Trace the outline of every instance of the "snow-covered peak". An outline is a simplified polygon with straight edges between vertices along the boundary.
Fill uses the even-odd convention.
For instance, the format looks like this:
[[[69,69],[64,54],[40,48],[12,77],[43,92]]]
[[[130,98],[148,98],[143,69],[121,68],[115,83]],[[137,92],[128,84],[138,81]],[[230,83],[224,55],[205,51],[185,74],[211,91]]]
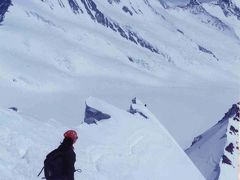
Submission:
[[[240,112],[239,103],[233,105],[220,121],[214,126],[201,135],[195,138],[190,148],[187,149],[186,152],[202,173],[207,180],[214,180],[218,179],[220,180],[233,179],[237,179],[237,175],[239,166],[239,124]]]
[[[239,19],[237,20],[240,20],[240,4],[238,0],[236,2],[233,0],[219,0],[218,2],[223,11],[226,16],[235,16]]]

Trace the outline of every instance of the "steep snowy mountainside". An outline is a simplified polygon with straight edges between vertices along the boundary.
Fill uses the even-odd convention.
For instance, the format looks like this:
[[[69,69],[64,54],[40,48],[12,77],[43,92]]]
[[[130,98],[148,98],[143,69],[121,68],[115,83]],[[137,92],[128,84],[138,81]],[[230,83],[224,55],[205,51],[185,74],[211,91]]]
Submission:
[[[191,161],[167,131],[147,108],[138,100],[134,102],[138,107],[138,112],[142,112],[149,117],[147,119],[138,113],[132,114],[124,110],[119,109],[98,99],[92,97],[87,99],[86,106],[110,115],[110,119],[97,121],[96,124],[89,124],[84,123],[74,129],[77,130],[79,138],[75,146],[75,150],[77,157],[76,168],[82,168],[82,174],[75,173],[75,179],[90,180],[109,180],[113,179],[118,180],[145,180],[150,178],[151,180],[165,179],[173,180],[178,179],[188,179],[203,180],[204,178]],[[68,128],[54,121],[42,123],[34,119],[13,111],[0,109],[0,165],[1,179],[8,180],[17,179],[21,180],[36,179],[37,174],[41,168],[45,155],[51,150],[56,147],[61,140],[63,132]],[[96,118],[93,113],[91,118]]]
[[[191,147],[186,150],[186,152],[202,173],[207,180],[225,180],[230,179],[232,180],[237,179],[239,166],[240,166],[239,155],[239,129],[240,111],[239,109],[240,103],[233,105],[225,115],[217,124],[207,131],[194,139]]]
[[[190,18],[186,18],[188,12],[173,11],[185,18],[180,20],[178,15],[172,16],[159,2],[154,0],[138,1],[132,0],[128,2],[116,1],[95,1],[91,0],[73,1],[35,1],[24,3],[20,1],[13,1],[7,13],[6,21],[1,29],[2,38],[9,42],[14,38],[16,42],[15,47],[11,44],[3,44],[2,50],[6,50],[2,57],[14,59],[14,55],[10,53],[15,49],[21,58],[27,59],[31,58],[40,59],[46,63],[49,68],[54,68],[70,75],[75,74],[79,75],[86,72],[83,69],[87,68],[90,74],[94,72],[96,68],[89,68],[88,64],[97,58],[109,62],[105,59],[112,59],[127,66],[139,68],[163,80],[175,83],[180,79],[182,81],[192,82],[197,78],[211,79],[215,81],[219,81],[220,77],[232,81],[239,76],[229,66],[234,68],[236,64],[232,62],[238,56],[239,40],[231,36],[235,33],[230,31],[228,26],[222,23],[222,27],[228,31],[224,33],[211,27],[208,27],[200,21],[207,21],[212,18],[215,24],[216,18],[208,15],[203,16],[199,15],[200,20],[190,25],[184,21],[193,20]],[[37,85],[37,83],[26,83],[33,80],[26,75],[24,76],[26,87]],[[232,49],[227,49],[215,44],[220,44],[223,40],[226,45],[231,43]],[[195,33],[196,29],[207,32],[196,38]],[[178,26],[178,22],[194,34],[190,34]],[[11,31],[15,26],[19,27],[14,36],[10,35]],[[38,51],[49,52],[39,56]],[[70,47],[64,52],[59,51],[65,47]],[[212,38],[212,43],[210,44],[208,38],[210,34]],[[105,73],[112,73],[110,69],[106,69]],[[81,55],[84,60],[76,57]],[[214,73],[215,77],[208,74],[209,73]],[[7,63],[2,65],[9,68]],[[48,37],[53,41],[46,41]],[[182,76],[173,76],[180,73]],[[26,29],[29,34],[24,34]],[[87,60],[87,64],[81,62]],[[202,71],[198,71],[200,65]],[[98,42],[97,47],[94,42]],[[41,81],[40,85],[45,85]],[[34,25],[38,26],[37,30]],[[49,33],[42,33],[45,31]],[[230,74],[234,75],[232,78]]]
[[[21,111],[30,115],[39,117],[43,120],[56,119],[66,124],[78,124],[84,120],[84,99],[92,95],[99,97],[119,106],[125,108],[129,98],[137,96],[144,100],[147,104],[151,104],[151,108],[182,146],[186,147],[197,132],[201,132],[216,122],[212,121],[229,105],[233,103],[239,95],[239,80],[239,40],[229,24],[224,23],[228,29],[220,29],[213,24],[218,18],[208,14],[194,14],[189,9],[177,7],[170,8],[156,0],[130,0],[126,1],[102,0],[34,0],[30,1],[6,0],[12,4],[0,14],[5,16],[0,27],[0,106],[7,108],[15,105]],[[176,130],[172,122],[179,127],[194,127],[186,131]],[[212,106],[216,107],[216,111],[209,110]],[[178,107],[173,114],[171,111],[174,107]],[[194,121],[186,117],[196,117]],[[198,118],[194,115],[199,112]],[[205,23],[210,19],[209,25]]]
[[[228,0],[226,1],[221,0],[217,1],[214,1],[210,3],[206,3],[202,4],[205,9],[210,13],[221,20],[223,22],[229,26],[231,28],[232,28],[236,35],[240,38],[240,5],[239,1]]]

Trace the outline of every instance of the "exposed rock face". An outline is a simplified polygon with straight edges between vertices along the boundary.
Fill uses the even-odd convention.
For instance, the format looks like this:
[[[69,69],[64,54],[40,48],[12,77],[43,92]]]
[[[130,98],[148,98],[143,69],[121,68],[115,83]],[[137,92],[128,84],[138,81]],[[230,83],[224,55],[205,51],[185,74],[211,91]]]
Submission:
[[[86,106],[85,113],[84,122],[88,124],[92,124],[95,123],[96,125],[97,121],[105,120],[111,118],[111,116],[105,113],[104,113],[100,110],[99,110],[95,107],[91,107],[91,102],[90,104],[87,100],[86,102]]]
[[[192,6],[199,5],[201,4],[197,1],[199,0],[190,0],[189,5]]]
[[[232,154],[233,154],[234,147],[233,143],[230,143],[225,149],[226,151]]]
[[[222,158],[222,163],[225,164],[223,163],[230,165],[232,165],[231,159],[230,161],[229,158],[225,155],[223,155]]]
[[[227,30],[228,31],[230,30],[227,24],[217,17],[211,14],[203,7],[202,3],[197,0],[190,0],[190,1],[187,5],[183,6],[181,6],[181,8],[190,12],[195,15],[199,15],[204,16],[206,20],[201,19],[201,22],[207,24],[211,25],[212,26],[217,28],[218,30],[225,31]],[[199,50],[203,52],[207,53],[211,55],[217,60],[219,60],[218,59],[212,51],[199,45],[198,46]]]
[[[232,15],[237,17],[240,21],[240,8],[230,0],[219,0],[218,3],[222,9],[226,17],[227,16],[232,16]]]
[[[18,108],[16,107],[9,107],[8,109],[12,110],[16,112],[18,112]]]
[[[8,10],[8,9],[11,4],[11,0],[1,0],[0,3],[0,25],[1,23],[4,19],[5,14]]]

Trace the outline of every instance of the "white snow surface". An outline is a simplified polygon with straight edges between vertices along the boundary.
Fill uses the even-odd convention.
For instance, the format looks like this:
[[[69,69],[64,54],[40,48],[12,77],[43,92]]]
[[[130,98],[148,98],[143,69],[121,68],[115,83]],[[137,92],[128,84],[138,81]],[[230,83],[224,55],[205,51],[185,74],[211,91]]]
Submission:
[[[164,179],[173,180],[180,179],[191,180],[205,180],[200,173],[180,147],[163,126],[159,122],[154,120],[155,116],[143,106],[139,109],[145,110],[151,118],[146,119],[138,114],[133,115],[126,111],[117,108],[98,99],[92,97],[87,100],[87,104],[94,108],[110,115],[110,119],[97,122],[97,124],[88,125],[84,123],[74,128],[77,132],[79,138],[75,145],[75,149],[77,161],[74,167],[82,169],[82,173],[75,173],[75,180],[155,180]],[[62,134],[69,128],[53,120],[43,123],[38,119],[28,117],[23,114],[8,110],[0,109],[0,164],[1,180],[21,180],[40,179],[36,177],[43,164],[43,161],[47,153],[57,147],[62,138]]]
[[[160,54],[154,53],[149,50],[121,37],[119,33],[107,28],[92,20],[80,0],[75,0],[84,13],[74,14],[67,0],[47,0],[43,2],[39,0],[24,1],[20,0],[12,0],[13,6],[10,6],[0,27],[0,106],[7,108],[15,105],[22,112],[31,116],[39,117],[43,122],[53,118],[67,125],[76,125],[83,121],[84,111],[84,100],[89,96],[93,95],[125,109],[130,98],[137,96],[151,106],[152,110],[184,149],[189,145],[194,136],[213,125],[222,112],[239,97],[240,43],[236,31],[239,26],[237,19],[222,18],[223,22],[227,22],[229,29],[224,30],[216,28],[216,22],[207,16],[200,14],[194,14],[189,11],[178,8],[164,9],[158,0],[132,0],[109,4],[107,0],[94,0],[99,10],[107,17],[120,25],[124,30],[129,29],[135,32],[146,41],[159,49]],[[210,54],[199,50],[199,45],[214,53],[217,59]],[[122,6],[128,7],[133,12],[133,16],[123,11]],[[215,12],[216,8],[209,7],[209,12]],[[220,18],[222,12],[215,15]],[[190,127],[186,132],[181,130]],[[63,3],[64,7],[60,6],[59,2]],[[132,56],[132,62],[127,58]]]

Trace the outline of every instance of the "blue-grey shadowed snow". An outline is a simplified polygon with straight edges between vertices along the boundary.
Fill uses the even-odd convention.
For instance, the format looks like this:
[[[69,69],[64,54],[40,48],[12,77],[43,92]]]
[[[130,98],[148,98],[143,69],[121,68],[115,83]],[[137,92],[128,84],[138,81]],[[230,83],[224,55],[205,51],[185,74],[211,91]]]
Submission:
[[[5,16],[5,14],[8,10],[9,6],[13,4],[12,3],[11,0],[1,0],[0,3],[0,26],[3,21]]]
[[[82,9],[81,9],[76,1],[77,0],[68,0],[69,4],[71,8],[75,14],[79,14],[79,12],[83,13]]]
[[[88,124],[92,124],[95,123],[95,125],[97,121],[99,121],[111,118],[111,116],[102,112],[91,107],[87,105],[86,104],[85,115],[84,122]]]
[[[199,50],[203,52],[211,55],[218,61],[219,61],[219,60],[212,51],[209,50],[199,45],[198,46]]]
[[[128,111],[132,114],[138,113],[139,114],[146,119],[148,119],[148,116],[143,113],[145,112],[140,111],[145,108],[146,108],[147,105],[142,103],[142,102],[135,97],[136,98],[132,99],[132,104],[130,105],[130,109]]]
[[[135,32],[131,30],[123,28],[116,22],[112,20],[107,17],[98,9],[96,4],[91,0],[81,0],[88,14],[91,18],[91,19],[104,26],[108,28],[108,27],[112,30],[119,33],[122,37],[136,44],[138,44],[144,48],[145,48],[155,53],[160,54],[160,53],[157,47],[155,47],[150,43],[141,37]],[[111,1],[110,1],[111,3],[113,2]]]
[[[124,12],[129,13],[132,17],[133,14],[131,10],[127,7],[125,6],[123,6],[122,9]]]
[[[214,180],[218,180],[220,175],[220,168],[219,164],[217,164],[214,170],[214,174],[216,175],[212,178]]]

